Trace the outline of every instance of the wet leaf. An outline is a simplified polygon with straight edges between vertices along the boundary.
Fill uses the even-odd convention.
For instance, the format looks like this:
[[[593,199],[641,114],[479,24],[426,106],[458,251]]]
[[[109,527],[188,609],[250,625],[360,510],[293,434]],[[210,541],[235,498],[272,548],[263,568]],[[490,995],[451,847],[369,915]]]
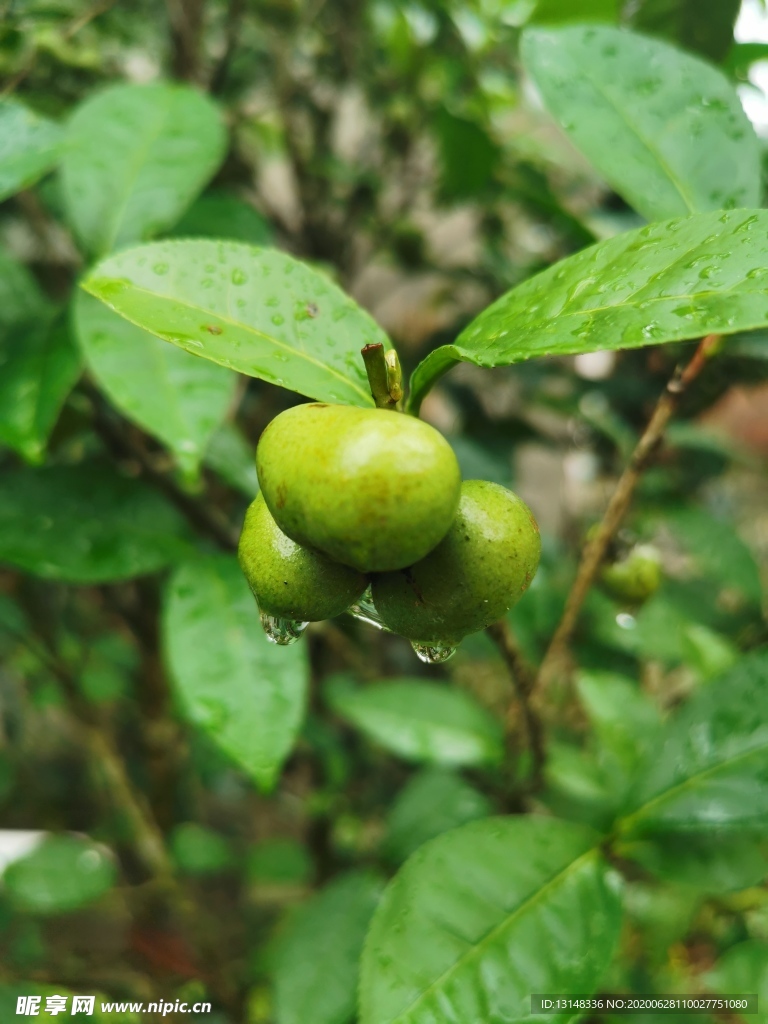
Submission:
[[[489,816],[493,809],[487,797],[473,787],[456,773],[441,769],[427,769],[414,776],[398,795],[387,818],[387,828],[384,845],[389,857],[398,862],[403,861],[421,845],[446,831],[473,820]]]
[[[95,380],[119,410],[169,447],[184,470],[194,472],[201,462],[210,439],[231,406],[237,379],[232,372],[207,360],[195,358],[188,353],[164,342],[119,316],[92,296],[80,291],[74,302],[74,324],[81,351]]]
[[[518,816],[476,821],[442,835],[420,848],[406,863],[385,892],[368,933],[361,963],[360,1024],[422,1024],[449,1021],[518,1021],[529,1017],[531,992],[594,992],[617,944],[621,915],[619,898],[608,878],[608,870],[595,846],[598,836],[588,828],[551,819]],[[575,1015],[540,1019],[565,1021]]]
[[[0,441],[14,449],[30,462],[41,462],[48,438],[55,424],[64,401],[80,375],[81,363],[79,354],[65,325],[60,322],[44,322],[16,330],[4,343],[0,342]]]
[[[116,84],[90,97],[78,107],[70,121],[62,169],[65,204],[70,223],[86,251],[100,255],[150,237],[171,227],[209,180],[221,162],[226,149],[226,134],[218,108],[206,97],[187,86],[163,84]]]
[[[0,560],[40,577],[73,583],[90,584],[110,582],[153,573],[182,558],[189,553],[185,524],[174,508],[143,482],[122,476],[109,466],[99,463],[86,463],[75,466],[59,466],[37,469],[25,468],[5,470],[0,495]]]
[[[334,711],[391,752],[411,761],[448,765],[469,765],[499,762],[503,756],[502,728],[500,723],[464,691],[437,684],[405,679],[356,687],[344,677],[337,677],[329,683],[326,693],[328,701]]]
[[[530,30],[525,33],[522,49],[523,62],[539,88],[546,105],[575,144],[616,191],[649,221],[719,209],[760,206],[761,192],[761,159],[759,142],[733,86],[723,74],[706,63],[663,42],[606,26],[580,26],[553,30]]]
[[[111,257],[95,267],[82,286],[131,322],[180,347],[235,370],[274,383],[314,399],[368,407],[373,405],[359,349],[370,342],[388,343],[384,333],[371,318],[323,274],[276,250],[262,250],[232,242],[193,240],[154,243]]]
[[[739,664],[717,680],[707,684],[668,722],[658,745],[641,770],[628,803],[627,814],[619,824],[621,835],[640,838],[666,833],[695,832],[706,828],[711,834],[740,832],[768,836],[768,650],[764,649],[743,657]]]
[[[411,381],[411,406],[416,409],[428,390],[440,376],[461,360],[487,367],[515,363],[537,357],[636,347],[695,338],[710,333],[731,333],[768,325],[768,262],[765,249],[768,211],[737,210],[723,213],[713,212],[658,223],[609,239],[569,257],[506,293],[471,322],[453,344],[436,349],[416,368]]]
[[[355,1015],[360,954],[367,929],[383,889],[382,880],[374,873],[360,871],[341,875],[294,912],[277,941],[274,958],[274,978],[276,1019],[279,1024],[344,1024],[352,1021]]]
[[[257,606],[234,557],[217,556],[195,560],[181,566],[171,580],[167,591],[164,620],[165,645],[169,667],[188,718],[203,730],[264,790],[271,789],[294,743],[304,715],[309,672],[305,643],[283,648],[268,642],[260,625]]]
[[[21,910],[41,915],[52,915],[70,912],[96,900],[115,884],[116,870],[113,861],[96,845],[86,840],[66,835],[49,837],[28,856],[10,865],[3,875],[4,889],[11,901]]]
[[[10,99],[2,99],[0,103],[0,201],[32,185],[55,165],[59,158],[64,133],[57,124],[38,115],[22,104]]]

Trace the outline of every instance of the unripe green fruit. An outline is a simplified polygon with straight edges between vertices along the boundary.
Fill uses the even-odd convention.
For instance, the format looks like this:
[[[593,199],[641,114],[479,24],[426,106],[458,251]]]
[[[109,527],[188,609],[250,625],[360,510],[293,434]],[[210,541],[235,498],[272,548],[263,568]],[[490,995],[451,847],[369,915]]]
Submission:
[[[649,598],[658,588],[662,580],[662,570],[659,555],[655,548],[647,545],[641,545],[632,549],[626,558],[602,568],[600,575],[601,582],[614,597],[634,603],[641,603]]]
[[[366,577],[355,570],[332,561],[320,553],[298,544],[286,536],[276,524],[261,494],[248,507],[238,550],[239,562],[262,612],[282,618],[304,622],[321,620],[341,614],[360,597],[367,585]]]
[[[444,540],[422,560],[404,571],[383,574],[372,578],[373,602],[384,623],[392,630],[418,643],[439,642],[455,645],[466,635],[484,628],[504,617],[526,590],[537,570],[540,554],[540,538],[537,525],[529,508],[512,492],[499,485],[485,481],[464,481],[454,523]]]
[[[450,527],[457,507],[461,482],[459,466],[450,445],[437,431],[421,420],[389,410],[363,409],[314,403],[294,407],[278,415],[263,432],[256,453],[257,470],[265,501],[281,530],[294,540],[319,550],[334,560],[366,572],[399,569],[418,561],[443,539]]]

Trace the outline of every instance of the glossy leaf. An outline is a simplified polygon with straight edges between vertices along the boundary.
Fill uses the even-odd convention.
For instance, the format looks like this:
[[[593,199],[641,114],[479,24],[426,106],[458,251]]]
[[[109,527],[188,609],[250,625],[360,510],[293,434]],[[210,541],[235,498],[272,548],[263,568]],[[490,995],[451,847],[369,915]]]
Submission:
[[[43,322],[11,332],[4,342],[0,340],[0,441],[14,449],[30,462],[41,461],[48,438],[55,424],[64,401],[80,375],[81,365],[80,356],[64,323]]]
[[[416,369],[411,380],[411,405],[415,409],[438,377],[462,360],[487,367],[520,362],[534,357],[575,354],[607,349],[632,348],[694,338],[710,333],[731,333],[768,324],[768,261],[765,249],[768,211],[737,210],[723,213],[711,212],[654,224],[604,241],[556,264],[503,295],[465,328],[454,344],[435,349]]]
[[[157,492],[141,481],[122,476],[109,466],[98,463],[86,463],[75,466],[58,466],[40,469],[24,468],[4,471],[3,486],[0,490],[0,560],[40,577],[73,583],[90,584],[110,582],[153,573],[182,558],[189,550],[184,522],[176,511]]]
[[[632,20],[634,25],[645,32],[662,36],[691,50],[698,52],[715,61],[720,61],[728,52],[733,40],[733,29],[741,7],[741,0],[642,0],[634,6]]]
[[[277,1024],[347,1024],[355,1015],[360,954],[367,929],[384,886],[377,875],[361,871],[340,876],[294,912],[277,942],[274,959],[275,1016]]]
[[[22,104],[10,99],[2,99],[0,103],[0,201],[32,185],[55,165],[59,158],[63,131],[57,124],[38,115]]]
[[[598,836],[588,828],[551,819],[518,816],[473,822],[442,835],[419,849],[407,862],[385,892],[366,939],[361,968],[360,1024],[441,1024],[448,1021],[518,1022],[530,1016],[530,993],[594,991],[617,943],[620,921],[620,904],[606,866],[595,846]],[[569,1020],[572,1014],[541,1020]]]
[[[335,712],[361,730],[371,739],[393,753],[411,761],[450,765],[468,765],[499,762],[503,756],[502,725],[464,691],[432,683],[405,679],[356,687],[343,677],[335,677],[326,690],[329,704]]]
[[[242,493],[251,500],[260,491],[255,461],[255,446],[249,443],[233,423],[224,423],[213,433],[205,453],[205,463],[230,485]]]
[[[667,725],[658,746],[640,773],[628,807],[629,813],[619,824],[620,833],[638,838],[655,834],[707,830],[726,832],[738,829],[757,835],[768,835],[768,649],[763,649],[742,658],[739,664],[719,679],[704,686]]]
[[[492,812],[492,806],[488,798],[455,773],[441,769],[427,769],[414,776],[398,795],[388,816],[384,847],[389,857],[398,862],[402,861],[427,841],[449,830],[470,821],[489,816]]]
[[[278,251],[257,249],[238,243],[192,240],[154,243],[112,257],[97,265],[83,282],[83,287],[130,321],[160,337],[205,358],[319,400],[362,406],[373,405],[360,353],[362,346],[375,342],[388,343],[385,335],[370,317],[323,274]]]
[[[689,887],[711,894],[740,891],[763,882],[768,876],[768,839],[740,834],[733,836],[706,832],[664,835],[653,841],[623,844],[617,851],[624,858],[636,861],[657,877],[680,886]]]
[[[268,641],[260,625],[257,606],[234,557],[222,556],[195,560],[180,567],[168,585],[164,621],[165,645],[169,666],[188,718],[204,730],[264,791],[273,787],[283,763],[294,743],[304,715],[309,670],[305,643],[283,648]]]
[[[722,73],[702,61],[662,42],[610,27],[580,26],[556,30],[530,30],[525,33],[522,49],[524,64],[536,83],[550,112],[597,170],[626,201],[650,221],[712,210],[759,206],[761,194],[761,159],[759,142],[734,89]]]
[[[206,97],[187,86],[162,84],[143,85],[118,84],[90,97],[77,108],[70,122],[66,150],[62,164],[64,195],[68,217],[80,241],[89,252],[102,255],[171,228],[214,173],[225,154],[226,134],[218,108]]]
[[[49,837],[28,856],[10,865],[2,876],[4,889],[12,903],[24,911],[41,915],[51,915],[69,912],[96,900],[112,887],[116,878],[116,870],[113,862],[101,849],[91,842],[67,835]]]
[[[711,991],[728,995],[740,993],[756,993],[758,997],[758,1014],[742,1018],[758,1024],[766,1024],[768,1020],[768,942],[749,940],[734,945],[723,954],[712,970],[708,971],[703,980]]]
[[[167,344],[121,317],[90,295],[80,291],[75,300],[74,323],[79,344],[91,374],[116,407],[128,417],[168,446],[184,469],[193,472],[202,460],[210,438],[226,415],[232,401],[237,378],[231,371]]]

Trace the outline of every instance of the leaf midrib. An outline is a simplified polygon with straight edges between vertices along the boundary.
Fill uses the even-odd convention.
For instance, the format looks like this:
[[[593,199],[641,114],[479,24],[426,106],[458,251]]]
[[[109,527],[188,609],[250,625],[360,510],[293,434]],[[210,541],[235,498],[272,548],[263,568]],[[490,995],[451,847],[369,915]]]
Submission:
[[[353,381],[335,368],[311,356],[304,350],[299,352],[289,344],[281,341],[255,327],[233,319],[218,312],[177,299],[160,292],[152,291],[132,283],[130,285],[131,291],[202,313],[232,327],[263,339],[277,348],[283,349],[317,367],[326,373],[334,377],[366,399],[366,405],[371,406],[373,402],[369,395]],[[169,343],[167,338],[127,315],[105,299],[93,287],[93,281],[110,281],[109,277],[84,280],[82,287],[91,294],[114,310],[120,316],[158,338]],[[210,356],[202,356],[219,365],[227,365],[219,360],[210,359]],[[193,355],[201,355],[195,351]]]
[[[768,742],[758,745],[731,758],[720,762],[691,776],[657,794],[637,809],[617,822],[617,829],[623,833],[630,827],[629,823],[643,818],[651,808],[678,795],[701,781],[714,777],[721,771],[728,769],[759,754],[768,753]]]
[[[437,978],[409,1005],[400,1012],[397,1017],[393,1017],[387,1024],[398,1024],[414,1020],[410,1015],[427,997],[444,985],[445,981],[449,978],[490,944],[506,929],[512,926],[516,920],[531,909],[548,892],[562,882],[569,873],[576,870],[583,863],[587,863],[590,858],[597,858],[598,847],[592,847],[586,851],[559,871],[534,893],[529,896],[478,942],[474,944],[454,962]]]

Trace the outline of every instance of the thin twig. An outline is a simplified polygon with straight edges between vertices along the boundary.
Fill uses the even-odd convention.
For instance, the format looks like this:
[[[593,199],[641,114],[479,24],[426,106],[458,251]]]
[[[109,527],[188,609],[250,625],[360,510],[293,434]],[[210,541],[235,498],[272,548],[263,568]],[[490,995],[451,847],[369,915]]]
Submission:
[[[559,624],[554,634],[539,671],[536,683],[536,698],[541,701],[542,694],[555,677],[561,673],[568,662],[568,650],[582,607],[611,543],[627,513],[639,479],[660,442],[671,418],[679,408],[682,399],[691,384],[698,376],[719,345],[720,336],[712,334],[702,339],[689,363],[674,374],[658,401],[650,420],[617,484],[596,534],[585,548]]]
[[[531,757],[531,773],[529,790],[534,792],[541,788],[546,757],[543,725],[530,699],[535,683],[535,674],[520,650],[506,620],[501,620],[487,628],[486,632],[496,645],[509,670],[517,701],[522,713],[528,747]]]
[[[227,11],[225,27],[225,44],[223,54],[212,74],[210,84],[210,91],[214,94],[220,93],[226,84],[233,58],[237,48],[239,34],[245,10],[245,0],[229,0]]]

